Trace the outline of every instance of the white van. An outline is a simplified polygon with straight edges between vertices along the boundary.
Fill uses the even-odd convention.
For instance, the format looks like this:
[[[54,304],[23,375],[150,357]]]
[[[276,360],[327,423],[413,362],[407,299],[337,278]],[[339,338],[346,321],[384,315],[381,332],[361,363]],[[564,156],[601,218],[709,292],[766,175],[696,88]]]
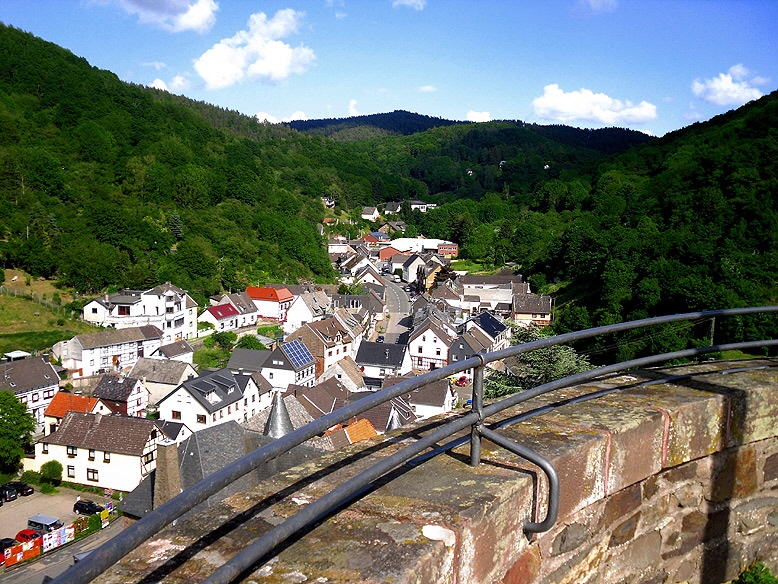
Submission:
[[[28,528],[36,531],[42,534],[49,533],[64,526],[59,519],[49,516],[41,514],[32,515],[28,520]]]

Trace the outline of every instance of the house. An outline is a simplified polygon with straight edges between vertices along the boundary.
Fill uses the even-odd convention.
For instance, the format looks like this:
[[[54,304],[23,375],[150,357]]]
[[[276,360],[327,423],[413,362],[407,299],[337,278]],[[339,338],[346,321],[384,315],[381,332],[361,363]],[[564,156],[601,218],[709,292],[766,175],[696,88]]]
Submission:
[[[222,332],[235,330],[240,327],[240,315],[237,309],[230,304],[224,304],[222,305],[210,306],[204,310],[202,314],[198,317],[198,323],[208,323],[212,325],[216,332]]]
[[[188,342],[184,340],[180,340],[160,347],[149,356],[155,359],[173,360],[191,364],[193,363],[193,358],[194,350]]]
[[[540,327],[550,326],[552,319],[552,307],[553,301],[552,297],[545,295],[539,295],[531,293],[517,294],[513,297],[512,311],[513,313],[512,318],[518,324],[526,326],[530,324],[534,324]]]
[[[46,436],[35,444],[35,457],[24,459],[24,469],[39,472],[42,465],[53,460],[60,461],[64,468],[63,480],[104,489],[111,489],[126,492],[132,491],[156,467],[156,449],[163,436],[153,420],[144,418],[76,412],[68,412],[56,431]]]
[[[402,265],[402,281],[410,283],[416,281],[419,268],[424,268],[426,265],[426,261],[418,254],[414,254],[407,257]]]
[[[458,336],[457,332],[446,313],[429,304],[413,315],[413,325],[410,332],[408,345],[414,369],[423,370],[429,370],[448,365],[449,349]]]
[[[162,285],[144,291],[127,289],[93,300],[85,305],[82,314],[85,321],[100,326],[120,329],[154,325],[163,332],[163,341],[167,343],[182,339],[197,338],[197,304],[185,291],[167,282]]]
[[[212,474],[273,440],[258,431],[252,431],[232,421],[195,432],[179,443],[166,442],[159,445],[156,469],[119,503],[118,507],[126,518],[137,521],[181,492],[195,485]],[[236,494],[249,492],[277,473],[302,464],[318,456],[323,452],[306,445],[299,445],[234,481],[187,512],[183,517],[194,516],[211,507],[219,505],[228,497]]]
[[[289,386],[293,384],[301,386],[313,386],[315,382],[317,364],[306,343],[302,340],[297,338],[281,344],[272,350],[262,366],[261,374],[273,387],[286,391]]]
[[[191,364],[179,361],[165,360],[144,357],[138,359],[129,374],[130,377],[140,379],[149,391],[149,403],[155,405],[164,397],[186,380],[197,376],[197,371]]]
[[[36,432],[44,431],[44,419],[46,410],[59,390],[59,377],[56,371],[49,361],[43,357],[29,357],[0,364],[0,389],[7,389],[13,392],[22,404],[26,405],[28,413],[32,416],[36,424]]]
[[[458,255],[458,244],[450,242],[438,242],[437,254],[441,256],[447,258],[456,258]]]
[[[322,319],[327,313],[330,307],[331,301],[330,297],[322,290],[315,290],[301,293],[294,300],[288,310],[283,327],[284,332],[288,334],[298,329],[307,323],[315,322]]]
[[[428,211],[437,207],[437,205],[433,203],[428,203],[418,200],[410,200],[410,206],[411,210],[417,210],[425,214]]]
[[[376,207],[364,207],[362,211],[361,218],[368,221],[376,221],[380,218],[379,213]]]
[[[387,215],[391,215],[400,213],[402,209],[402,202],[387,202],[385,208],[385,212]]]
[[[45,436],[55,432],[69,411],[84,413],[89,413],[97,403],[99,399],[88,396],[79,394],[74,394],[64,391],[58,391],[54,396],[44,413],[44,426],[43,431]]]
[[[451,411],[456,407],[458,399],[457,393],[447,379],[442,379],[413,390],[401,396],[411,407],[417,418],[421,420]],[[389,387],[408,378],[406,377],[392,377],[384,380],[383,388]]]
[[[356,357],[354,361],[366,377],[380,378],[400,376],[410,372],[412,368],[411,357],[406,345],[399,344],[370,342],[366,341],[361,343]]]
[[[238,313],[238,328],[248,327],[256,325],[258,316],[258,310],[252,298],[245,292],[226,294],[219,300],[218,305],[223,305],[228,304],[234,307]]]
[[[367,389],[362,371],[353,358],[347,356],[326,369],[318,379],[320,383],[331,378],[336,378],[348,391],[353,392],[365,391]]]
[[[160,400],[158,404],[159,417],[163,420],[183,423],[194,432],[233,420],[241,423],[262,409],[270,406],[270,393],[260,394],[259,387],[253,376],[246,374],[234,374],[228,368],[203,373],[197,377],[184,381],[174,390]]]
[[[381,274],[372,263],[368,263],[353,273],[353,282],[356,284],[366,284],[383,285],[383,280]]]
[[[359,415],[357,419],[368,419],[376,432],[380,435],[416,421],[419,419],[414,412],[412,406],[402,397],[396,397],[389,401],[369,409]],[[349,394],[349,404],[353,402],[373,394],[373,392],[362,392]]]
[[[316,365],[316,379],[329,367],[346,356],[355,356],[354,346],[355,338],[341,320],[333,316],[322,320],[305,324],[288,337],[298,339],[303,342],[315,359]]]
[[[493,352],[506,348],[510,346],[511,330],[500,318],[487,312],[483,312],[471,317],[462,324],[461,328],[467,332],[475,332],[476,329],[482,332],[490,340],[486,351]]]
[[[260,287],[248,286],[245,293],[250,297],[256,308],[258,317],[280,321],[286,320],[287,312],[294,299],[293,294],[285,287],[276,288],[268,287]]]
[[[149,401],[150,392],[140,379],[118,375],[107,374],[101,377],[97,385],[92,392],[92,398],[98,398],[99,403],[94,406],[92,411],[96,413],[115,414],[137,417],[145,417]]]
[[[151,355],[163,345],[163,333],[159,328],[150,325],[120,329],[111,329],[99,332],[78,335],[69,340],[56,343],[53,348],[54,355],[61,360],[63,366],[71,371],[73,377],[87,377],[103,372],[130,370],[139,358]]]

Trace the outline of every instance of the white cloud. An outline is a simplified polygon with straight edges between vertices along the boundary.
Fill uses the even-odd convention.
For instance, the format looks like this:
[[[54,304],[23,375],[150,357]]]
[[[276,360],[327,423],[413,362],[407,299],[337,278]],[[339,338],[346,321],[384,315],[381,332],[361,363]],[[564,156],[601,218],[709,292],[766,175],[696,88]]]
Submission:
[[[490,112],[479,112],[471,110],[468,111],[466,119],[471,122],[487,122],[491,120]]]
[[[164,62],[156,61],[152,61],[154,62],[149,62],[141,63],[142,66],[147,67],[152,67],[156,70],[158,71],[166,68],[167,66]]]
[[[240,81],[246,76],[273,82],[281,81],[293,74],[301,74],[316,60],[313,50],[303,45],[293,47],[279,40],[298,31],[304,13],[289,9],[279,11],[270,19],[263,13],[252,14],[248,23],[248,30],[239,31],[232,37],[221,41],[208,50],[195,61],[194,66],[199,75],[204,79],[209,89],[218,89],[228,87]]]
[[[219,8],[218,3],[213,0],[118,0],[118,4],[127,12],[138,15],[141,22],[154,24],[173,32],[180,32],[188,30],[193,30],[200,33],[204,33],[211,29],[216,20],[215,14]]]
[[[532,104],[536,115],[543,119],[566,123],[584,121],[607,125],[623,124],[624,125],[644,123],[657,117],[656,106],[647,102],[643,101],[636,105],[629,101],[624,102],[610,97],[602,93],[595,94],[590,90],[583,88],[579,91],[565,92],[556,84],[544,86],[544,95],[533,100]]]
[[[762,92],[752,85],[763,84],[766,80],[760,77],[755,77],[750,80],[745,79],[751,74],[742,64],[737,64],[729,69],[728,73],[720,73],[717,77],[703,80],[695,79],[691,86],[692,92],[696,96],[704,101],[721,106],[739,106],[762,96]]]
[[[189,80],[185,76],[181,75],[177,75],[170,81],[170,91],[173,92],[179,93],[189,88],[190,84]]]
[[[258,112],[255,116],[259,122],[266,121],[270,123],[275,124],[283,122],[288,122],[296,120],[304,120],[308,118],[305,113],[299,110],[294,112],[289,116],[279,119],[265,112]]]
[[[426,5],[426,0],[392,0],[392,6],[395,8],[403,6],[412,8],[418,11],[423,10]]]
[[[618,7],[618,0],[578,0],[579,5],[593,12],[612,12]]]
[[[357,100],[352,98],[349,102],[348,109],[350,117],[351,116],[359,116],[361,115],[357,109],[356,108]]]
[[[419,92],[425,92],[423,93],[430,92],[436,92],[437,90],[436,86],[430,85],[423,85],[425,86],[420,86],[418,89]]]
[[[150,87],[161,90],[165,91],[169,91],[168,88],[167,84],[161,79],[157,78],[151,83]]]

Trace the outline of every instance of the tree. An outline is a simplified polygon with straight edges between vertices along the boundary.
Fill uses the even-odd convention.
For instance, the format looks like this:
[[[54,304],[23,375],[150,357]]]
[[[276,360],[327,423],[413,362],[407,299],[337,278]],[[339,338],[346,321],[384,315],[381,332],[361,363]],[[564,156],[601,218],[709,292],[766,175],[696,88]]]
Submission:
[[[30,440],[31,435],[35,428],[35,422],[27,410],[26,406],[19,401],[14,392],[8,389],[2,389],[0,393],[0,466],[6,471],[15,471],[25,452],[24,447]]]
[[[515,375],[501,374],[494,374],[489,377],[485,385],[484,397],[489,398],[494,398],[515,393],[587,370],[592,368],[588,358],[577,353],[573,348],[563,345],[556,345],[539,349],[518,356],[518,367]],[[518,345],[542,339],[553,335],[550,331],[533,325],[528,327],[515,326],[511,345]]]
[[[58,460],[51,460],[41,465],[40,474],[42,482],[47,482],[53,485],[56,485],[60,483],[62,479],[63,466]]]
[[[237,348],[257,350],[266,350],[267,348],[256,336],[250,335],[245,335],[240,338],[235,346]]]

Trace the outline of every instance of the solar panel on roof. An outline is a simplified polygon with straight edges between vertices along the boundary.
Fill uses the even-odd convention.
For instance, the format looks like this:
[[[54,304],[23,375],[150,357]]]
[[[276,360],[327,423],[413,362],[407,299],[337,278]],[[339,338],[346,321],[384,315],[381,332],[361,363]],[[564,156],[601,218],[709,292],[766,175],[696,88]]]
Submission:
[[[285,344],[281,347],[295,368],[299,368],[314,361],[313,357],[304,344],[299,339]]]

